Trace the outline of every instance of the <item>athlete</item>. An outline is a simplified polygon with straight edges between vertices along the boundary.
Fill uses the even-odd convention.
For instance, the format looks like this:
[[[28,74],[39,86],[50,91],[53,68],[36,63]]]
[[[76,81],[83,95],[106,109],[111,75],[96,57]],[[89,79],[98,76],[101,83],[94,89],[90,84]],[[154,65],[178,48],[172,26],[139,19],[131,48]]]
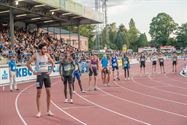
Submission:
[[[155,52],[154,52],[151,58],[152,64],[152,73],[155,72],[156,72],[156,67],[158,58]]]
[[[75,92],[74,89],[75,79],[77,79],[80,89],[81,92],[84,93],[85,93],[85,92],[82,87],[81,80],[81,71],[80,70],[78,58],[75,58],[75,62],[74,60],[75,64],[74,63],[75,67],[75,68],[73,72],[73,85],[72,83],[73,87],[73,92]]]
[[[119,76],[119,72],[118,69],[119,71],[118,63],[118,59],[115,53],[113,53],[113,55],[111,59],[111,62],[113,74],[113,81],[115,81],[115,70],[117,70],[117,80],[120,80]]]
[[[94,56],[91,56],[91,58],[89,66],[89,90],[88,88],[89,92],[91,89],[91,85],[92,75],[94,75],[94,91],[97,91],[97,81],[96,83],[98,72],[98,57],[96,55],[92,55]]]
[[[165,74],[164,61],[164,55],[161,53],[160,53],[159,57],[160,69],[162,75],[164,73]]]
[[[146,58],[144,53],[142,51],[140,58],[139,57],[140,63],[140,73],[142,73],[142,68],[144,71],[144,76],[145,74],[145,68]]]
[[[11,59],[8,63],[9,68],[10,80],[10,92],[13,92],[13,89],[18,90],[20,89],[17,88],[16,77],[16,72],[17,74],[16,67],[16,55],[12,55]],[[13,87],[14,85],[14,89]]]
[[[172,72],[177,72],[177,56],[175,52],[173,53],[172,62]]]
[[[126,55],[125,53],[124,56],[122,59],[122,63],[124,71],[125,80],[130,80],[129,73],[130,63],[129,59]]]
[[[72,105],[73,103],[73,98],[72,100],[73,94],[73,88],[72,90],[73,79],[72,75],[75,68],[74,62],[71,56],[69,51],[66,51],[66,54],[64,59],[60,62],[59,71],[61,78],[64,84],[64,91],[65,101],[63,102],[68,103],[67,90],[67,83],[69,86],[70,102]]]
[[[104,86],[111,86],[109,85],[110,79],[110,71],[108,65],[109,65],[109,61],[106,54],[104,54],[101,60],[102,68],[101,77],[103,81]]]
[[[37,76],[36,84],[37,92],[36,100],[38,113],[37,113],[36,117],[38,117],[38,119],[41,115],[41,95],[43,84],[44,84],[46,90],[47,98],[47,113],[49,116],[53,116],[53,114],[50,110],[51,92],[51,83],[50,76],[48,76],[52,73],[54,66],[54,62],[51,57],[48,53],[47,51],[47,47],[45,43],[42,43],[38,45],[38,47],[39,51],[34,54],[29,61],[28,61],[26,65],[31,72],[33,72],[33,74]],[[32,69],[31,64],[33,62],[35,62],[36,65],[35,70]],[[48,69],[49,63],[51,63],[51,67],[52,65],[50,72]]]

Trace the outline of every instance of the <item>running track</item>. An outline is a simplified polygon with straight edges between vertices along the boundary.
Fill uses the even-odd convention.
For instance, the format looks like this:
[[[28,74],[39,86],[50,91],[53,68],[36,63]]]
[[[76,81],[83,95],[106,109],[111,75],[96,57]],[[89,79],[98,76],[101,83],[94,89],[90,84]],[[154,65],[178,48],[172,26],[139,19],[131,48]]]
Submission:
[[[64,102],[63,86],[59,78],[52,78],[52,94],[51,109],[55,116],[49,118],[46,114],[45,90],[43,88],[42,103],[42,118],[35,118],[36,110],[35,98],[36,92],[34,85],[34,82],[19,85],[20,91],[11,93],[9,91],[7,87],[4,92],[0,88],[0,125],[70,125],[138,125],[187,125],[187,80],[179,75],[179,73],[171,73],[171,62],[166,61],[166,75],[160,74],[159,67],[157,67],[157,73],[151,75],[151,64],[147,64],[146,69],[147,76],[139,76],[139,65],[135,65],[131,66],[131,81],[126,81],[124,80],[122,71],[120,72],[121,80],[119,81],[112,82],[111,87],[103,87],[100,76],[97,78],[99,90],[95,92],[93,91],[83,94],[79,92],[79,88],[76,83],[76,92],[74,95],[74,104],[65,104]],[[84,88],[88,88],[88,76],[84,75],[82,78]],[[184,62],[181,60],[178,66],[179,70]]]

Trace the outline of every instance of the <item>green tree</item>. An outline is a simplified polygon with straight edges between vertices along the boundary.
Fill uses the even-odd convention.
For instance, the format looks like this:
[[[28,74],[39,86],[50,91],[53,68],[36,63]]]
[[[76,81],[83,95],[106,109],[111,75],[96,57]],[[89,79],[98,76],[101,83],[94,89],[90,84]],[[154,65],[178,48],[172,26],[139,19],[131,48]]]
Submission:
[[[96,26],[94,25],[81,25],[80,28],[80,34],[83,36],[88,37],[89,49],[92,50],[95,46],[95,38],[94,40],[95,34],[95,30]]]
[[[140,34],[140,33],[136,27],[135,22],[132,18],[129,23],[129,28],[128,35],[129,45],[128,43],[129,48],[134,49],[132,50],[136,51],[138,47],[137,42],[139,38]]]
[[[92,25],[88,24],[89,25],[81,25],[80,28],[80,35],[87,37],[88,37],[89,48],[90,50],[94,48],[95,46],[95,33],[96,25]],[[71,32],[78,33],[77,28],[77,26],[67,26],[63,28]]]
[[[112,23],[111,25],[110,23],[109,30],[109,34],[108,32],[109,38],[109,45],[108,43],[109,48],[116,50],[117,48],[116,44],[115,44],[117,36],[117,30],[116,23]]]
[[[111,49],[115,49],[113,50],[117,49],[117,47],[115,43],[116,42],[117,32],[116,24],[114,23],[107,25],[103,30],[101,34],[101,42],[102,40],[101,45],[103,49],[105,46],[106,46]]]
[[[176,46],[178,49],[182,48],[186,48],[187,46],[187,23],[183,24],[179,27],[178,28],[176,35],[177,33],[176,42],[177,40],[176,45]]]
[[[160,13],[155,17],[153,18],[151,24],[150,23],[150,28],[149,32],[151,36],[155,46],[159,47],[161,45],[167,45],[167,41],[168,42],[171,35],[173,34],[177,27],[177,25],[174,21],[171,16],[165,13]]]
[[[138,47],[145,47],[149,44],[148,43],[147,37],[145,33],[141,34],[136,42],[137,48],[135,49],[138,49]]]
[[[115,43],[117,47],[118,50],[122,50],[122,48],[124,44],[129,45],[127,31],[124,25],[122,23],[119,27],[119,31],[118,29],[116,40]]]

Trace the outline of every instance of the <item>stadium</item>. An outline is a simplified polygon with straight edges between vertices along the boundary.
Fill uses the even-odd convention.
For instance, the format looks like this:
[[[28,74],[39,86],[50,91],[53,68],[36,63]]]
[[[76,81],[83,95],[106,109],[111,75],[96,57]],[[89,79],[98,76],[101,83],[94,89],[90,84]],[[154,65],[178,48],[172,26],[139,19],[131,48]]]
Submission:
[[[130,8],[142,6],[142,8],[145,3],[153,7],[158,3],[143,1],[117,0],[45,0],[0,0],[0,125],[102,125],[187,125],[187,91],[186,77],[187,79],[186,33],[187,23],[179,25],[165,13],[160,13],[155,17],[152,18],[149,28],[150,39],[147,33],[142,33],[136,26],[135,22],[132,18],[135,8],[132,14]],[[116,17],[120,20],[125,19],[120,14],[131,17],[128,28],[123,24],[116,24],[118,21],[111,23]],[[168,32],[164,30],[167,27]],[[166,20],[171,22],[165,23]]]

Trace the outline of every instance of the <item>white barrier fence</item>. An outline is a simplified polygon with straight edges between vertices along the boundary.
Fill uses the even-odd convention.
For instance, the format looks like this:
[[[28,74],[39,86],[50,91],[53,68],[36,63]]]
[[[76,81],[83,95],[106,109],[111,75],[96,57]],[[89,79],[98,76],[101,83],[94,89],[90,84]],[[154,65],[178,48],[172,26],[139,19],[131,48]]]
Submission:
[[[18,82],[22,82],[26,81],[35,80],[36,78],[36,76],[32,74],[32,72],[28,70],[29,69],[25,66],[18,66],[17,69],[16,81]],[[6,68],[0,68],[0,86],[5,85],[3,84],[8,84],[10,81],[10,77],[8,65],[7,67],[3,66]],[[55,66],[53,70],[53,71],[50,76],[58,76],[59,74],[59,64],[55,64]],[[132,59],[131,62],[131,64],[135,64],[139,62],[135,59]],[[86,65],[85,64],[82,66],[79,67],[84,68],[85,68]],[[35,67],[36,66],[32,66],[33,70]],[[47,67],[49,68],[50,71],[51,66]]]
[[[26,66],[19,66],[21,67],[17,67],[17,71],[16,80],[18,82],[22,82],[31,80],[35,80],[36,78],[36,77],[31,71],[30,72]],[[6,84],[10,82],[10,79],[9,68],[0,68],[0,86],[3,86],[1,85]],[[53,71],[50,76],[58,76],[59,74],[59,64],[56,64],[53,70]],[[36,66],[32,66],[33,70],[35,67]],[[52,66],[47,67],[50,69],[51,67]]]

